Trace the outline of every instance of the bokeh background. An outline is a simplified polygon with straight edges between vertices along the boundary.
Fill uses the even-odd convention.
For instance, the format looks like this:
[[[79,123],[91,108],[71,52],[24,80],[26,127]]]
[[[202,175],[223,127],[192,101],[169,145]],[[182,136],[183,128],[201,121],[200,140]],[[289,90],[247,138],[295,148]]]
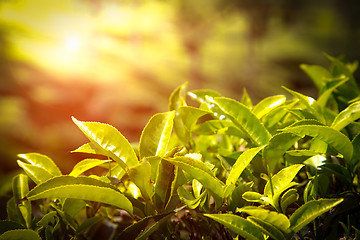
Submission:
[[[0,176],[4,178],[11,172],[18,169],[16,162],[18,153],[37,152],[50,156],[64,173],[68,173],[82,155],[69,153],[87,141],[71,120],[71,115],[80,120],[106,122],[116,127],[131,142],[138,141],[142,130],[149,118],[155,113],[167,111],[168,97],[176,87],[187,81],[190,89],[207,88],[216,90],[225,96],[240,99],[244,87],[255,103],[265,97],[276,94],[286,94],[280,87],[285,86],[316,98],[316,92],[310,80],[299,68],[300,63],[330,65],[323,52],[336,57],[343,54],[349,61],[360,60],[360,9],[358,0],[179,0],[141,0],[136,1],[118,0],[0,0]]]

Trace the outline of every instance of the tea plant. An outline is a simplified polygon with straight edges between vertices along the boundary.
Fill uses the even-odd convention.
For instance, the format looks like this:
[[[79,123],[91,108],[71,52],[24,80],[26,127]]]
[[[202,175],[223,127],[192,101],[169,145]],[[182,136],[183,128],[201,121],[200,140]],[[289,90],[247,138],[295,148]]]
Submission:
[[[335,238],[359,238],[360,214],[359,185],[360,139],[359,134],[360,100],[359,88],[352,74],[358,66],[328,56],[332,66],[328,69],[318,66],[301,65],[302,69],[309,75],[319,90],[319,97],[315,99],[289,89],[283,89],[294,98],[289,99],[284,95],[271,96],[254,105],[245,90],[240,101],[224,97],[212,90],[197,90],[188,92],[186,83],[177,88],[170,97],[169,112],[155,114],[145,126],[138,144],[130,144],[124,136],[112,126],[104,123],[73,120],[89,141],[74,151],[88,154],[93,157],[78,162],[69,174],[64,175],[49,157],[36,153],[20,154],[18,164],[25,173],[13,177],[13,197],[7,204],[8,219],[0,222],[0,239],[77,239],[92,239],[101,234],[102,239],[222,239],[242,238],[249,239],[302,239],[306,237],[314,239]],[[89,175],[87,171],[97,167],[103,168],[103,175]],[[187,106],[187,95],[198,102],[198,106]],[[36,186],[29,190],[29,177]]]

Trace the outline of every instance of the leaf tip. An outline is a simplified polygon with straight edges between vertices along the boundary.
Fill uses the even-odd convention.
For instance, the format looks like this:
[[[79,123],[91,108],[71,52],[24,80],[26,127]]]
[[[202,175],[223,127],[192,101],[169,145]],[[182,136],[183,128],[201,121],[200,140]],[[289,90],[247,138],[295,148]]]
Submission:
[[[77,122],[79,121],[73,116],[71,116],[72,121],[76,123]]]

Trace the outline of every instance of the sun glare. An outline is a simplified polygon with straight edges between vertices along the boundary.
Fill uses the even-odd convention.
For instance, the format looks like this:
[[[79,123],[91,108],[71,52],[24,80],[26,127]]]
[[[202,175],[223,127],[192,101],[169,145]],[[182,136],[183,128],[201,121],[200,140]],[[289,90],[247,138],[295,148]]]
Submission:
[[[70,36],[65,39],[65,48],[70,51],[75,52],[73,51],[78,51],[80,49],[81,45],[81,41],[79,37],[77,36]]]

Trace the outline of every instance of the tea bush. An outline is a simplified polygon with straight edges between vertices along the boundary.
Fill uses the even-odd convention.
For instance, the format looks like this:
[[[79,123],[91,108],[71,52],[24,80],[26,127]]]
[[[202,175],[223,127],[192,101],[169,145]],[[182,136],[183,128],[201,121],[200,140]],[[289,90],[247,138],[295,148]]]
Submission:
[[[14,177],[12,182],[13,196],[7,203],[7,213],[8,219],[0,222],[0,239],[132,239],[247,239],[321,239],[360,239],[360,204],[359,188],[360,138],[359,134],[360,102],[359,88],[353,76],[357,63],[345,63],[339,59],[327,56],[331,63],[329,70],[320,66],[300,65],[320,91],[317,100],[284,87],[284,91],[291,99],[283,95],[270,96],[254,105],[245,89],[240,101],[224,97],[220,93],[210,90],[197,90],[188,92],[186,83],[178,87],[171,95],[169,101],[169,112],[155,114],[144,128],[138,144],[130,144],[124,136],[112,126],[104,123],[73,120],[89,141],[74,151],[89,154],[90,158],[80,161],[69,174],[64,175],[49,157],[36,153],[19,154],[18,164],[25,172]],[[88,170],[97,167],[103,168],[104,175],[89,175]],[[187,95],[198,102],[198,106],[188,106]],[[29,190],[29,177],[36,186]]]

